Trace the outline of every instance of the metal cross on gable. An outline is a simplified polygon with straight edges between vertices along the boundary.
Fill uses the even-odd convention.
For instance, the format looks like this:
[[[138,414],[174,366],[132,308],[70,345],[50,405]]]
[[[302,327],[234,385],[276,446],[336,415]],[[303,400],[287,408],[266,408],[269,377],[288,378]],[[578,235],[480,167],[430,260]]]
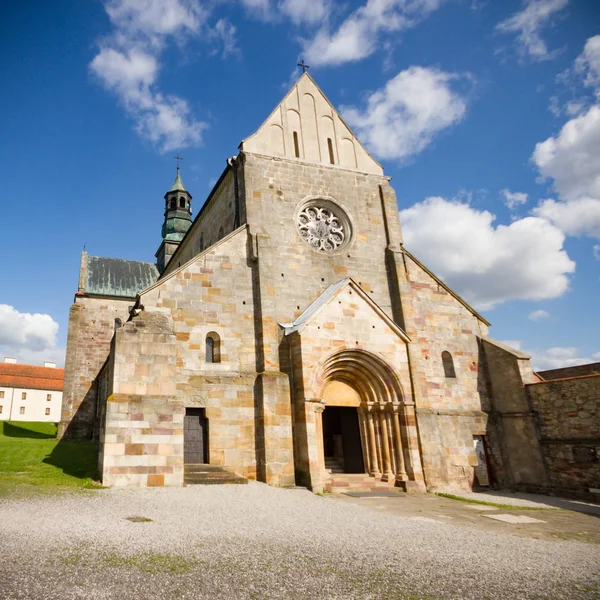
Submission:
[[[177,167],[179,170],[180,164],[180,160],[183,160],[183,156],[182,158],[179,154],[175,157],[174,157],[177,161]]]
[[[297,66],[302,68],[304,74],[307,71],[305,70],[310,68],[310,66],[305,64],[304,59],[301,59],[303,60],[299,63],[297,63]]]

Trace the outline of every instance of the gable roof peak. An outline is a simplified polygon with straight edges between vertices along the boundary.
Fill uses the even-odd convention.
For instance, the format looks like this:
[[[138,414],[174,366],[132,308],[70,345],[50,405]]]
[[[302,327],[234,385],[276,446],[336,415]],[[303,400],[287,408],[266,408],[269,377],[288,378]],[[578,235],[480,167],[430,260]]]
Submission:
[[[309,73],[305,72],[297,79],[283,99],[257,131],[240,143],[240,151],[319,164],[376,175],[383,176],[383,168],[368,152],[349,127]]]

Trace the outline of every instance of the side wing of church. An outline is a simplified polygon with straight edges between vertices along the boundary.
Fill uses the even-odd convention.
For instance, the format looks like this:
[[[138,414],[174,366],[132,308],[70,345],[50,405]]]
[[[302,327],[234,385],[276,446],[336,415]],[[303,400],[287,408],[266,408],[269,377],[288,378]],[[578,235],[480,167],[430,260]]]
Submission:
[[[207,464],[221,466],[241,476],[279,486],[304,485],[315,491],[346,485],[387,485],[415,491],[465,489],[487,484],[545,487],[547,478],[523,384],[535,381],[527,357],[488,338],[488,322],[404,248],[395,193],[381,167],[368,153],[308,74],[303,75],[256,133],[244,140],[192,222],[191,197],[179,175],[165,197],[165,219],[155,265],[83,256],[79,290],[70,315],[61,435],[100,440],[99,469],[105,486],[184,485],[186,465]]]

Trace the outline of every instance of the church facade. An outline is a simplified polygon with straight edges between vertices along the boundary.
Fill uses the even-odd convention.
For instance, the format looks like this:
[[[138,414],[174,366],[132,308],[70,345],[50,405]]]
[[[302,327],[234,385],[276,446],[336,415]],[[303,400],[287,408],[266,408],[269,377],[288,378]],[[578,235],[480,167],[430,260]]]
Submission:
[[[83,255],[78,290],[70,313],[61,437],[99,440],[99,469],[105,486],[183,485],[186,464],[209,463],[276,486],[304,485],[315,491],[331,488],[337,474],[363,474],[363,478],[411,491],[469,489],[476,485],[545,487],[547,478],[524,385],[535,381],[528,357],[487,337],[489,323],[404,248],[395,192],[379,164],[368,153],[309,75],[304,73],[261,127],[241,144],[195,218],[191,218],[192,195],[185,189],[178,170],[175,182],[165,196],[165,216],[156,265]]]

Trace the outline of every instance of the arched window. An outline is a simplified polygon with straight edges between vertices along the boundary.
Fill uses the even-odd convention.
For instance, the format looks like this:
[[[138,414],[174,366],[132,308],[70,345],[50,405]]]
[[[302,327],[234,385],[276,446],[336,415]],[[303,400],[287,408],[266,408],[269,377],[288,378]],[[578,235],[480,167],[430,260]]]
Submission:
[[[331,138],[327,138],[328,147],[329,153],[330,164],[335,164],[334,153],[333,147],[332,140]]]
[[[180,208],[185,208],[185,199],[184,197],[180,197],[179,201],[180,205]]]
[[[201,253],[204,249],[204,243],[203,234],[201,234],[199,240],[199,245],[200,251]]]
[[[445,377],[448,378],[456,378],[456,374],[453,360],[452,356],[447,350],[442,353],[442,359]]]
[[[299,144],[298,133],[294,130],[293,135],[295,157],[299,158],[300,156]]]
[[[122,325],[122,320],[119,318],[115,318],[114,323],[114,328],[115,330],[121,327]]]
[[[176,202],[175,198],[171,198],[169,202],[169,209],[175,209],[176,207]]]
[[[220,342],[220,338],[218,334],[214,332],[207,333],[205,346],[206,362],[209,363],[217,363],[221,362]]]
[[[223,238],[224,236],[224,230],[222,226],[219,228],[218,235],[219,239]]]

